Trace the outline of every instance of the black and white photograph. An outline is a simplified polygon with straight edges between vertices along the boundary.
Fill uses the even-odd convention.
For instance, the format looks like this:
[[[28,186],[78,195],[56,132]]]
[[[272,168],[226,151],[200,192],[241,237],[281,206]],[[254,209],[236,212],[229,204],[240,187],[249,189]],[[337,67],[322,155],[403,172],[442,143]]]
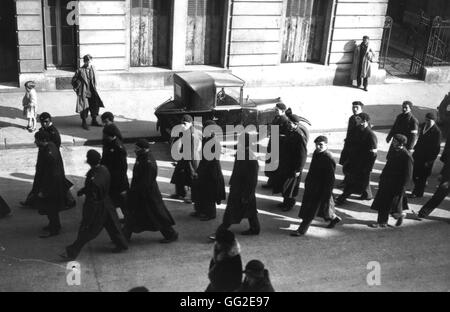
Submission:
[[[275,293],[338,292],[450,292],[450,0],[0,0],[0,292],[141,292],[169,294],[167,311],[226,310],[230,308],[276,309]]]

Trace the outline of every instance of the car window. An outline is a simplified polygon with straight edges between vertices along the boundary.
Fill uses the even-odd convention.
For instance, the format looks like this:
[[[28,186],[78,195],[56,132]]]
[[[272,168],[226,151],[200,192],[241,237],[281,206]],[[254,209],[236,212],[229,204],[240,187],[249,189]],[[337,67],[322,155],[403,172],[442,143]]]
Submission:
[[[237,105],[239,105],[240,92],[240,88],[235,88],[229,87],[227,88],[217,88],[216,101],[216,106]]]

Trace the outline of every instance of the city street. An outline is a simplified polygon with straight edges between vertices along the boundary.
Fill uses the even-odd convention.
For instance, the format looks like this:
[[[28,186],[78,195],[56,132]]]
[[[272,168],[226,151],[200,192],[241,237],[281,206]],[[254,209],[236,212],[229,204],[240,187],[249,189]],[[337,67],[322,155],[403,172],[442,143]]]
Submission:
[[[316,218],[305,237],[290,237],[289,232],[297,227],[300,221],[297,217],[304,186],[302,182],[295,209],[284,213],[275,206],[283,199],[260,186],[267,180],[261,165],[256,196],[262,230],[260,236],[242,236],[237,233],[247,229],[247,222],[231,226],[240,244],[243,265],[252,259],[260,259],[269,270],[275,291],[450,291],[450,223],[450,197],[446,198],[427,220],[419,221],[411,219],[412,210],[417,211],[432,196],[437,184],[436,178],[442,166],[441,161],[436,161],[424,198],[409,200],[411,211],[401,227],[395,227],[393,219],[389,222],[392,226],[385,229],[372,229],[367,225],[376,220],[376,213],[370,210],[371,201],[359,201],[351,198],[348,204],[335,209],[344,220],[333,229],[325,229],[326,223]],[[145,232],[133,236],[129,250],[119,254],[110,253],[113,246],[105,231],[85,247],[77,260],[81,270],[81,286],[68,286],[66,264],[57,257],[76,237],[78,225],[81,217],[82,197],[77,198],[77,207],[61,213],[62,231],[59,236],[46,239],[37,238],[41,229],[48,220],[33,210],[20,207],[19,201],[24,200],[32,185],[37,148],[0,150],[0,188],[2,196],[12,208],[12,215],[0,220],[0,291],[126,291],[133,287],[144,286],[151,291],[204,291],[208,283],[208,265],[213,253],[213,244],[206,238],[219,226],[226,202],[218,206],[218,219],[203,222],[189,216],[193,206],[167,197],[174,191],[174,186],[169,183],[173,170],[169,147],[166,143],[155,143],[151,149],[159,165],[158,182],[166,204],[176,222],[175,228],[180,234],[179,240],[169,245],[157,243],[162,237],[159,232]],[[88,166],[85,162],[85,154],[91,147],[101,152],[101,146],[62,146],[62,152],[67,177],[74,183],[73,194],[83,185]],[[378,157],[371,179],[374,192],[376,192],[378,179],[385,162],[388,146],[385,142],[386,131],[376,132],[379,142]],[[310,136],[308,151],[310,157],[314,149],[313,139],[322,134],[329,136],[329,146],[337,162],[345,134],[341,132],[320,133],[315,130]],[[377,261],[380,265],[381,285],[369,286],[366,277],[371,271],[368,262]],[[222,157],[222,169],[227,182],[230,176],[233,164],[232,150],[224,149]],[[134,145],[127,145],[129,168],[128,176],[131,180],[134,161]],[[342,168],[337,165],[336,176],[338,184],[342,179]],[[309,157],[302,178],[304,182],[310,161]],[[335,195],[341,190],[335,189]]]

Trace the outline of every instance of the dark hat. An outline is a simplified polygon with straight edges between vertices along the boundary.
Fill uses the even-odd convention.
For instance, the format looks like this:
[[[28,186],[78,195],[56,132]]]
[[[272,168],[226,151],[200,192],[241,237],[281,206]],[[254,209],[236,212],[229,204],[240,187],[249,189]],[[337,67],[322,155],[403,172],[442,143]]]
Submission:
[[[243,273],[247,273],[245,274],[255,277],[263,277],[265,268],[263,263],[261,261],[257,260],[252,260],[247,263],[243,272]]]
[[[89,149],[86,155],[87,161],[90,165],[91,164],[95,165],[100,163],[101,157],[100,153],[95,150],[91,149]]]
[[[355,105],[359,106],[364,107],[364,104],[360,101],[354,101],[353,103],[352,101],[352,106],[356,106]]]
[[[363,39],[370,39],[369,36],[365,35],[364,37],[363,35]]]
[[[114,121],[114,115],[110,112],[106,112],[102,114],[101,117],[102,120],[107,120]]]
[[[40,131],[36,132],[34,136],[36,140],[40,141],[49,142],[51,139],[50,133],[44,130],[38,130]]]
[[[401,134],[395,134],[393,138],[398,142],[403,145],[406,145],[407,141],[407,140],[406,136],[405,136]]]
[[[187,122],[192,123],[193,123],[193,119],[192,116],[191,116],[187,114],[186,114],[184,115],[183,115],[181,119],[181,123]]]
[[[228,230],[218,230],[216,234],[216,241],[221,244],[230,245],[232,245],[235,240],[235,236],[234,233]]]
[[[211,120],[207,120],[206,122],[205,120],[204,127],[215,125],[217,125],[217,123],[215,121]]]
[[[143,149],[149,149],[150,147],[150,146],[149,142],[145,139],[140,139],[136,142],[136,146]]]
[[[314,143],[326,142],[324,143],[328,144],[328,138],[325,136],[321,136],[323,135],[319,136],[314,140]]]
[[[39,115],[39,119],[41,122],[47,119],[51,120],[51,116],[48,112],[44,112]]]
[[[85,61],[85,62],[93,59],[93,57],[89,54],[87,54],[83,56],[83,61]]]
[[[436,120],[436,117],[434,113],[432,112],[430,112],[426,114],[425,118],[432,120]]]
[[[113,124],[109,124],[109,125],[104,126],[103,130],[103,134],[110,137],[119,137],[120,135],[118,128]]]
[[[411,109],[413,107],[413,103],[410,101],[405,101],[402,103],[402,107],[404,105],[408,105]]]
[[[36,84],[34,81],[28,81],[27,82],[26,81],[24,85],[27,89],[28,88],[32,89],[35,88]]]
[[[359,116],[363,122],[364,121],[369,122],[370,120],[370,116],[366,113],[365,114],[364,112],[359,114],[356,116]]]
[[[281,102],[278,102],[276,105],[277,108],[283,111],[285,111],[287,108],[285,104]]]

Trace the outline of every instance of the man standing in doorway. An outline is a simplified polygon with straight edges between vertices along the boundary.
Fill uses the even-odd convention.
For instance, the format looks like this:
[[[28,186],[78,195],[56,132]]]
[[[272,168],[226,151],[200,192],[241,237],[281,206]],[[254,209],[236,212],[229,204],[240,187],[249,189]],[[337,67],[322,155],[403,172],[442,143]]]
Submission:
[[[104,107],[103,103],[97,91],[96,86],[97,86],[95,70],[91,63],[92,61],[92,56],[88,54],[83,57],[84,65],[77,70],[72,80],[72,86],[77,95],[77,99],[76,112],[79,113],[82,120],[82,126],[85,130],[89,130],[86,120],[90,111],[91,115],[92,120],[91,125],[100,127],[102,126],[97,120],[97,115],[98,117],[100,107]]]
[[[368,91],[368,79],[371,75],[371,64],[375,58],[375,54],[369,44],[369,36],[364,36],[361,44],[356,47],[354,52],[352,70],[351,75],[351,79],[357,81],[357,87],[360,88],[362,82],[365,91]]]

